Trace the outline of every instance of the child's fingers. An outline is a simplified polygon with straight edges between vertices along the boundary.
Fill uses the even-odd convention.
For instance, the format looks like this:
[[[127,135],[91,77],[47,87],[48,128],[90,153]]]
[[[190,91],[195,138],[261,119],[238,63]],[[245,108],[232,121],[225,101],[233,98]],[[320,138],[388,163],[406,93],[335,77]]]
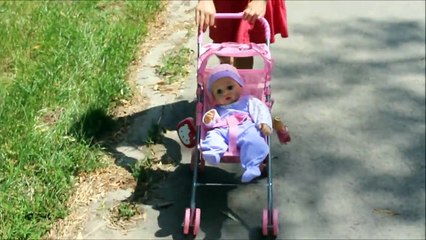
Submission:
[[[244,11],[243,18],[251,23],[253,23],[260,17],[256,14],[255,10],[251,9],[252,8],[248,8]]]
[[[244,10],[243,15],[243,19],[247,20],[248,22],[251,15],[250,10],[250,8],[249,10],[248,8]]]
[[[214,24],[215,16],[212,14],[205,13],[201,11],[197,11],[196,16],[196,23],[198,26],[199,31],[206,31],[207,27],[215,25]]]
[[[205,13],[204,16],[204,20],[205,18],[204,22],[203,31],[205,31],[209,26],[213,26],[215,21],[215,14]]]
[[[200,11],[199,10],[195,10],[195,17],[194,15],[195,22],[197,25],[197,27],[200,21]]]
[[[201,11],[197,11],[197,22],[196,22],[198,26],[199,31],[203,30],[205,24],[204,21],[205,23],[205,18],[203,13]]]
[[[251,23],[253,23],[265,15],[267,2],[265,1],[250,1],[250,2],[244,11],[244,13],[243,18],[250,22]]]
[[[214,26],[215,22],[215,14],[210,14],[209,18],[210,16],[209,26]]]
[[[195,10],[196,12],[196,22],[200,31],[205,31],[209,26],[213,26],[214,24],[216,10],[214,4],[212,0],[206,0],[202,1],[199,1],[197,5]]]

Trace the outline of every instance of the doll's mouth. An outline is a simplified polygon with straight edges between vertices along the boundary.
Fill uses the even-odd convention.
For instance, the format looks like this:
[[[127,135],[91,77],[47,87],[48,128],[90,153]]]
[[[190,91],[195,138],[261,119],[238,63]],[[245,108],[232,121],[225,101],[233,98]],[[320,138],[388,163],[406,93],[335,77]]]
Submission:
[[[229,101],[230,99],[231,101],[231,97],[226,97],[225,100]]]

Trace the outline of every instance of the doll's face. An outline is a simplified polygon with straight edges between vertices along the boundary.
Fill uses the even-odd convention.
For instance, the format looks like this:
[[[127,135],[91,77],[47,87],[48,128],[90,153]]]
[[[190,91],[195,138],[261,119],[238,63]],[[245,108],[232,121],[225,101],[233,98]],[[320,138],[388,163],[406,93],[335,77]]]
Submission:
[[[217,80],[213,83],[212,88],[212,93],[215,99],[217,104],[222,105],[227,105],[235,102],[240,98],[242,90],[241,86],[233,79],[229,77],[225,77]]]

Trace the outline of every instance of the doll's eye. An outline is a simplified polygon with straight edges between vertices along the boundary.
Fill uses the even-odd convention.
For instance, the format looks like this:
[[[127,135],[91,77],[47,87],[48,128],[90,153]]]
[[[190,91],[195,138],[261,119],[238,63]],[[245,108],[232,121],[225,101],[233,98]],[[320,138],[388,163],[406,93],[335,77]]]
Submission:
[[[227,90],[233,90],[233,85],[229,85],[227,88]]]
[[[223,92],[223,90],[221,89],[219,89],[216,91],[217,95],[221,95]]]

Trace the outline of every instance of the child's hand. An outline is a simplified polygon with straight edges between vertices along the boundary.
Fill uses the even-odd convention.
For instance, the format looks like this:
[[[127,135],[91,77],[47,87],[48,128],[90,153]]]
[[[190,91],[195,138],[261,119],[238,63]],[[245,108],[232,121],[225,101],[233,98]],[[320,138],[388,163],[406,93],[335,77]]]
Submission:
[[[203,122],[207,124],[208,124],[213,120],[215,116],[215,112],[217,112],[213,109],[211,110],[209,110],[204,116]]]
[[[200,31],[206,31],[207,27],[212,26],[214,25],[215,19],[216,10],[214,4],[212,0],[200,0],[197,5],[195,9],[195,21],[198,27],[199,32]]]
[[[243,18],[244,19],[245,19],[251,23],[255,23],[256,20],[260,18],[264,17],[264,16],[266,12],[267,0],[252,0],[254,1],[250,1],[250,2],[244,11]]]
[[[270,135],[272,130],[271,129],[267,124],[263,123],[260,123],[258,127],[261,132],[266,136],[269,136]]]

